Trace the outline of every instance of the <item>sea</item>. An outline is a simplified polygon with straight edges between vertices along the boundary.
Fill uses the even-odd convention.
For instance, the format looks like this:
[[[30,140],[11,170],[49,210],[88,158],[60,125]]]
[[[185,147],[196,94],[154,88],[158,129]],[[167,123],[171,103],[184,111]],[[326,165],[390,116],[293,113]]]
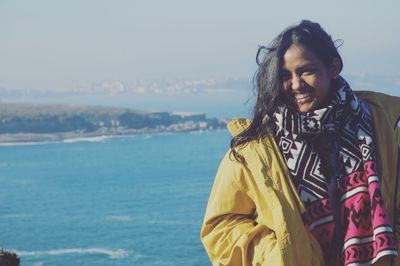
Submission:
[[[0,248],[18,253],[22,266],[73,265],[141,265],[145,266],[200,265],[210,265],[207,255],[200,241],[200,231],[209,195],[218,166],[229,146],[230,137],[226,129],[221,131],[188,133],[146,135],[70,140],[53,143],[28,143],[21,145],[14,144],[0,146]]]
[[[229,147],[230,137],[226,130],[221,131],[171,134],[142,135],[118,137],[103,137],[69,140],[53,143],[33,143],[0,145],[0,248],[16,252],[20,256],[22,266],[75,265],[127,266],[132,265],[154,266],[197,265],[211,265],[200,241],[200,231],[209,195],[219,163]],[[242,90],[235,93],[220,92],[209,95],[121,97],[116,96],[92,97],[30,98],[0,99],[5,102],[64,103],[103,105],[121,107],[128,107],[151,110],[203,112],[209,117],[231,118],[237,116],[248,117],[254,102],[247,91]],[[383,92],[399,96],[398,90],[391,89]]]

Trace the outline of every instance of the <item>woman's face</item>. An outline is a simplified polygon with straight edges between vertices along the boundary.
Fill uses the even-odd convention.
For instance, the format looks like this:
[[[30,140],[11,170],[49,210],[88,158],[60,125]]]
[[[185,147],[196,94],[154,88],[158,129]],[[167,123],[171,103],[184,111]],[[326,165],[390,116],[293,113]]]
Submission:
[[[339,74],[337,60],[333,60],[332,66],[328,67],[312,52],[303,46],[292,44],[284,55],[284,59],[282,73],[282,87],[290,103],[300,112],[308,112],[319,108],[324,105],[329,96],[331,81],[334,78]]]

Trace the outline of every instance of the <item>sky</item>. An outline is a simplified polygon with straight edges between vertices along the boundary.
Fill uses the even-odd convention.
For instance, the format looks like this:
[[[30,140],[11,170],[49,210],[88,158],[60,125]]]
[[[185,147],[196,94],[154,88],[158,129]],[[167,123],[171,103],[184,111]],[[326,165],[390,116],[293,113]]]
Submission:
[[[354,75],[369,75],[400,76],[400,51],[400,15],[400,0],[377,1],[361,0],[316,1],[312,0],[296,1],[267,1],[203,0],[199,1],[183,0],[39,0],[0,0],[0,87],[15,89],[24,88],[53,90],[74,88],[84,84],[107,81],[133,82],[138,79],[179,79],[244,78],[251,77],[256,69],[255,56],[258,46],[267,44],[287,26],[297,23],[302,19],[309,19],[320,23],[333,37],[345,41],[339,50],[344,60],[344,73]]]

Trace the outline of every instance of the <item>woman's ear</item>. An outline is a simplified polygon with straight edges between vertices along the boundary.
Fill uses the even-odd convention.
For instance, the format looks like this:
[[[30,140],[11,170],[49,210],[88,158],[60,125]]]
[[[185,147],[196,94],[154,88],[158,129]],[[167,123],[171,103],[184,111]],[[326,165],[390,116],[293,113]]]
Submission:
[[[332,79],[334,79],[338,77],[340,73],[342,67],[341,64],[341,60],[339,58],[335,57],[336,58],[333,58],[330,70],[330,75]]]

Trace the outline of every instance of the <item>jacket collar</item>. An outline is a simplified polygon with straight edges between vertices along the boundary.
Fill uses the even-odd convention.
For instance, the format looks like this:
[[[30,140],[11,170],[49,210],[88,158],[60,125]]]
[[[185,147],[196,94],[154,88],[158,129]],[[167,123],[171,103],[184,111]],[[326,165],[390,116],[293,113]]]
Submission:
[[[240,118],[235,118],[228,122],[227,127],[232,136],[234,137],[238,135],[250,126],[251,121],[250,119]]]
[[[367,91],[356,91],[356,95],[362,99],[367,100],[368,104],[373,105],[378,108],[381,108],[384,112],[389,121],[391,128],[395,129],[395,128],[400,126],[398,125],[400,117],[400,97],[392,96],[383,93]]]

